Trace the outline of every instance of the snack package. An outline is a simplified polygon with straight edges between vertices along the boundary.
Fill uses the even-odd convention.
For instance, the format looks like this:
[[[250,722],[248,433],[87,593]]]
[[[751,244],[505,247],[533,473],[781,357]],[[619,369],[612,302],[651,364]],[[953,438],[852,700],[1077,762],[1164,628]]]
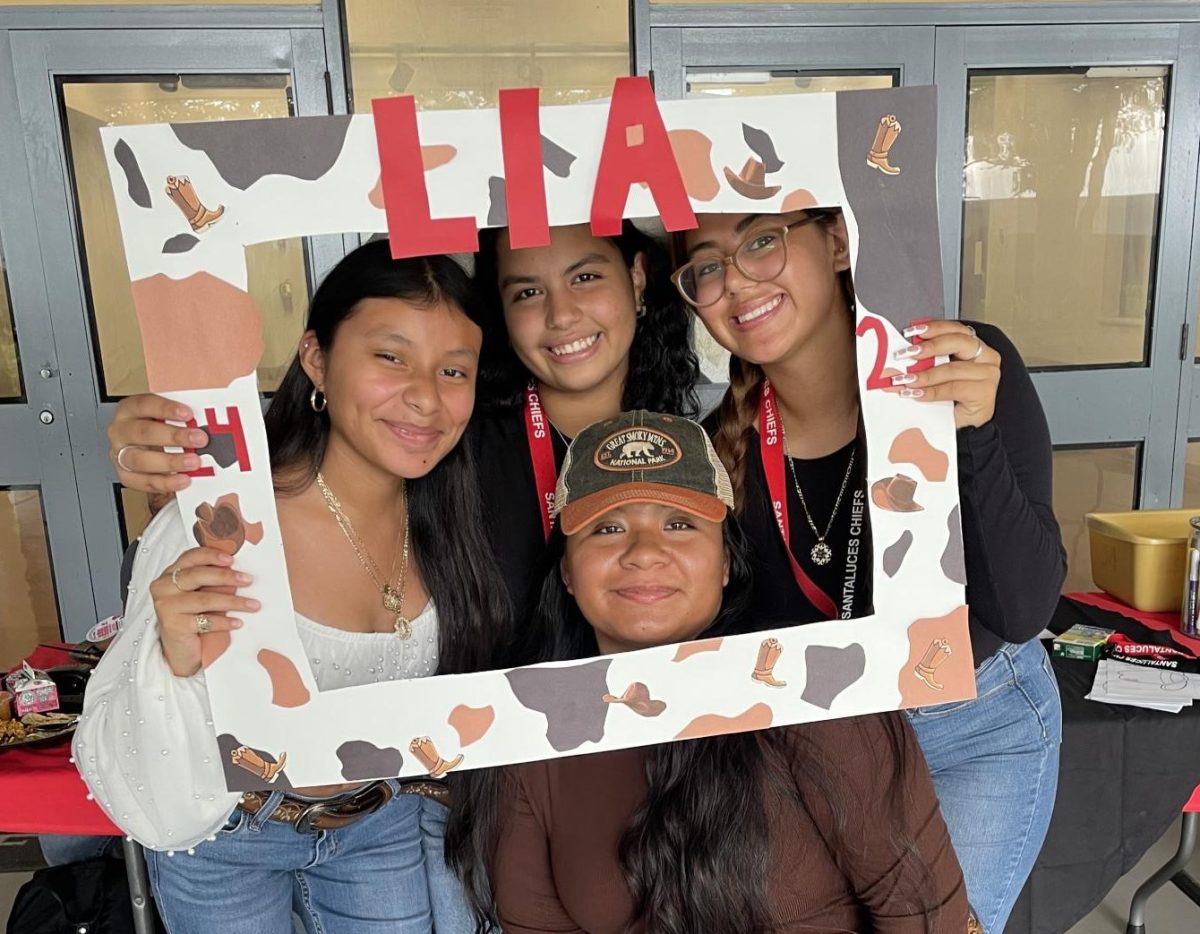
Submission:
[[[56,710],[60,707],[57,687],[52,679],[43,671],[33,669],[27,663],[23,663],[21,668],[9,674],[6,679],[6,686],[13,696],[12,712],[18,717],[33,713]]]
[[[1053,640],[1053,654],[1062,657],[1081,660],[1094,661],[1104,657],[1106,646],[1115,633],[1114,630],[1080,624],[1076,624]]]

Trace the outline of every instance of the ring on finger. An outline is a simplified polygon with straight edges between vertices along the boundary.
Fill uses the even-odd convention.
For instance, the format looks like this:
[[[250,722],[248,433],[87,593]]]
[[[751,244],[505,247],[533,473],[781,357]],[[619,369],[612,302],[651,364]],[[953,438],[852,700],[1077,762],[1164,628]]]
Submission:
[[[195,615],[196,625],[196,630],[198,634],[207,634],[211,629],[211,622],[208,617],[202,614]]]
[[[126,451],[137,446],[134,445],[123,445],[118,451],[116,455],[116,462],[121,469],[127,472],[132,472],[132,469],[124,463],[123,458]]]
[[[967,358],[968,361],[974,361],[982,354],[984,347],[982,340],[976,337],[977,343],[977,348],[973,355]]]
[[[171,581],[178,590],[182,592],[186,592],[186,589],[182,587],[179,581],[179,575],[184,568],[178,567],[171,572]]]

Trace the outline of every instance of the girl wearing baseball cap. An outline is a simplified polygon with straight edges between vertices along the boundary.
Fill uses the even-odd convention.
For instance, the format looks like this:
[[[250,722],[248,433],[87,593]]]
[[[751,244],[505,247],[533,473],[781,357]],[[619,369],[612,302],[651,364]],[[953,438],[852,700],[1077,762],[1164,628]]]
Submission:
[[[788,930],[921,932],[969,930],[965,888],[923,758],[902,712],[567,758],[494,770],[490,791],[458,799],[447,836],[448,853],[463,874],[478,915],[513,933],[583,930],[599,934],[629,931],[734,934]],[[557,526],[549,542],[550,564],[529,638],[529,658],[564,660],[747,631],[751,576],[747,546],[733,513],[730,481],[702,427],[686,419],[638,411],[585,428],[571,444],[556,489]],[[620,699],[652,710],[654,697]]]

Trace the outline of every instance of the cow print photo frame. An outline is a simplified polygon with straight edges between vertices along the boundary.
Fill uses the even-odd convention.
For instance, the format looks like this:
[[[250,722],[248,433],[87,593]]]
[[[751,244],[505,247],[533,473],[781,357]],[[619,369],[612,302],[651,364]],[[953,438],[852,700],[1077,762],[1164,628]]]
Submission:
[[[498,109],[418,112],[411,97],[376,101],[374,115],[111,127],[102,129],[151,389],[189,405],[211,438],[192,485],[178,495],[178,507],[197,542],[227,551],[255,580],[245,593],[262,601],[253,626],[204,636],[204,675],[229,790],[299,787],[486,767],[973,698],[975,690],[965,602],[953,417],[950,403],[916,404],[889,391],[909,321],[941,314],[942,291],[935,188],[936,104],[932,88],[657,103],[645,78],[621,78],[609,103],[539,108],[536,89],[502,92]],[[859,382],[869,452],[867,510],[873,534],[874,615],[654,648],[580,661],[318,690],[298,636],[276,512],[255,370],[263,348],[263,317],[247,290],[245,247],[261,242],[324,234],[388,231],[395,256],[472,251],[480,227],[507,225],[515,247],[545,244],[550,226],[590,222],[597,235],[618,233],[622,218],[659,218],[667,231],[692,227],[694,212],[779,212],[816,206],[841,208],[848,228],[856,290]]]

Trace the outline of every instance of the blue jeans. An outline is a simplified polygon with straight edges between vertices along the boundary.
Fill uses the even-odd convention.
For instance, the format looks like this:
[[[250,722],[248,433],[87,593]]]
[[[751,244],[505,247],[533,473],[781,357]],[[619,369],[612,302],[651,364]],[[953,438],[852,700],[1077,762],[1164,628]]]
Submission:
[[[1056,797],[1061,736],[1061,703],[1048,656],[1038,639],[1021,645],[1006,644],[976,670],[977,699],[907,711],[930,768],[944,819],[964,873],[968,897],[986,934],[1000,934],[1042,847]]]
[[[447,808],[418,795],[397,795],[378,811],[336,831],[298,832],[291,825],[267,820],[283,796],[276,791],[263,809],[253,816],[237,809],[214,841],[198,844],[194,854],[146,851],[150,881],[168,934],[292,934],[294,911],[308,934],[469,934],[475,929],[458,880],[444,862],[443,841]]]

